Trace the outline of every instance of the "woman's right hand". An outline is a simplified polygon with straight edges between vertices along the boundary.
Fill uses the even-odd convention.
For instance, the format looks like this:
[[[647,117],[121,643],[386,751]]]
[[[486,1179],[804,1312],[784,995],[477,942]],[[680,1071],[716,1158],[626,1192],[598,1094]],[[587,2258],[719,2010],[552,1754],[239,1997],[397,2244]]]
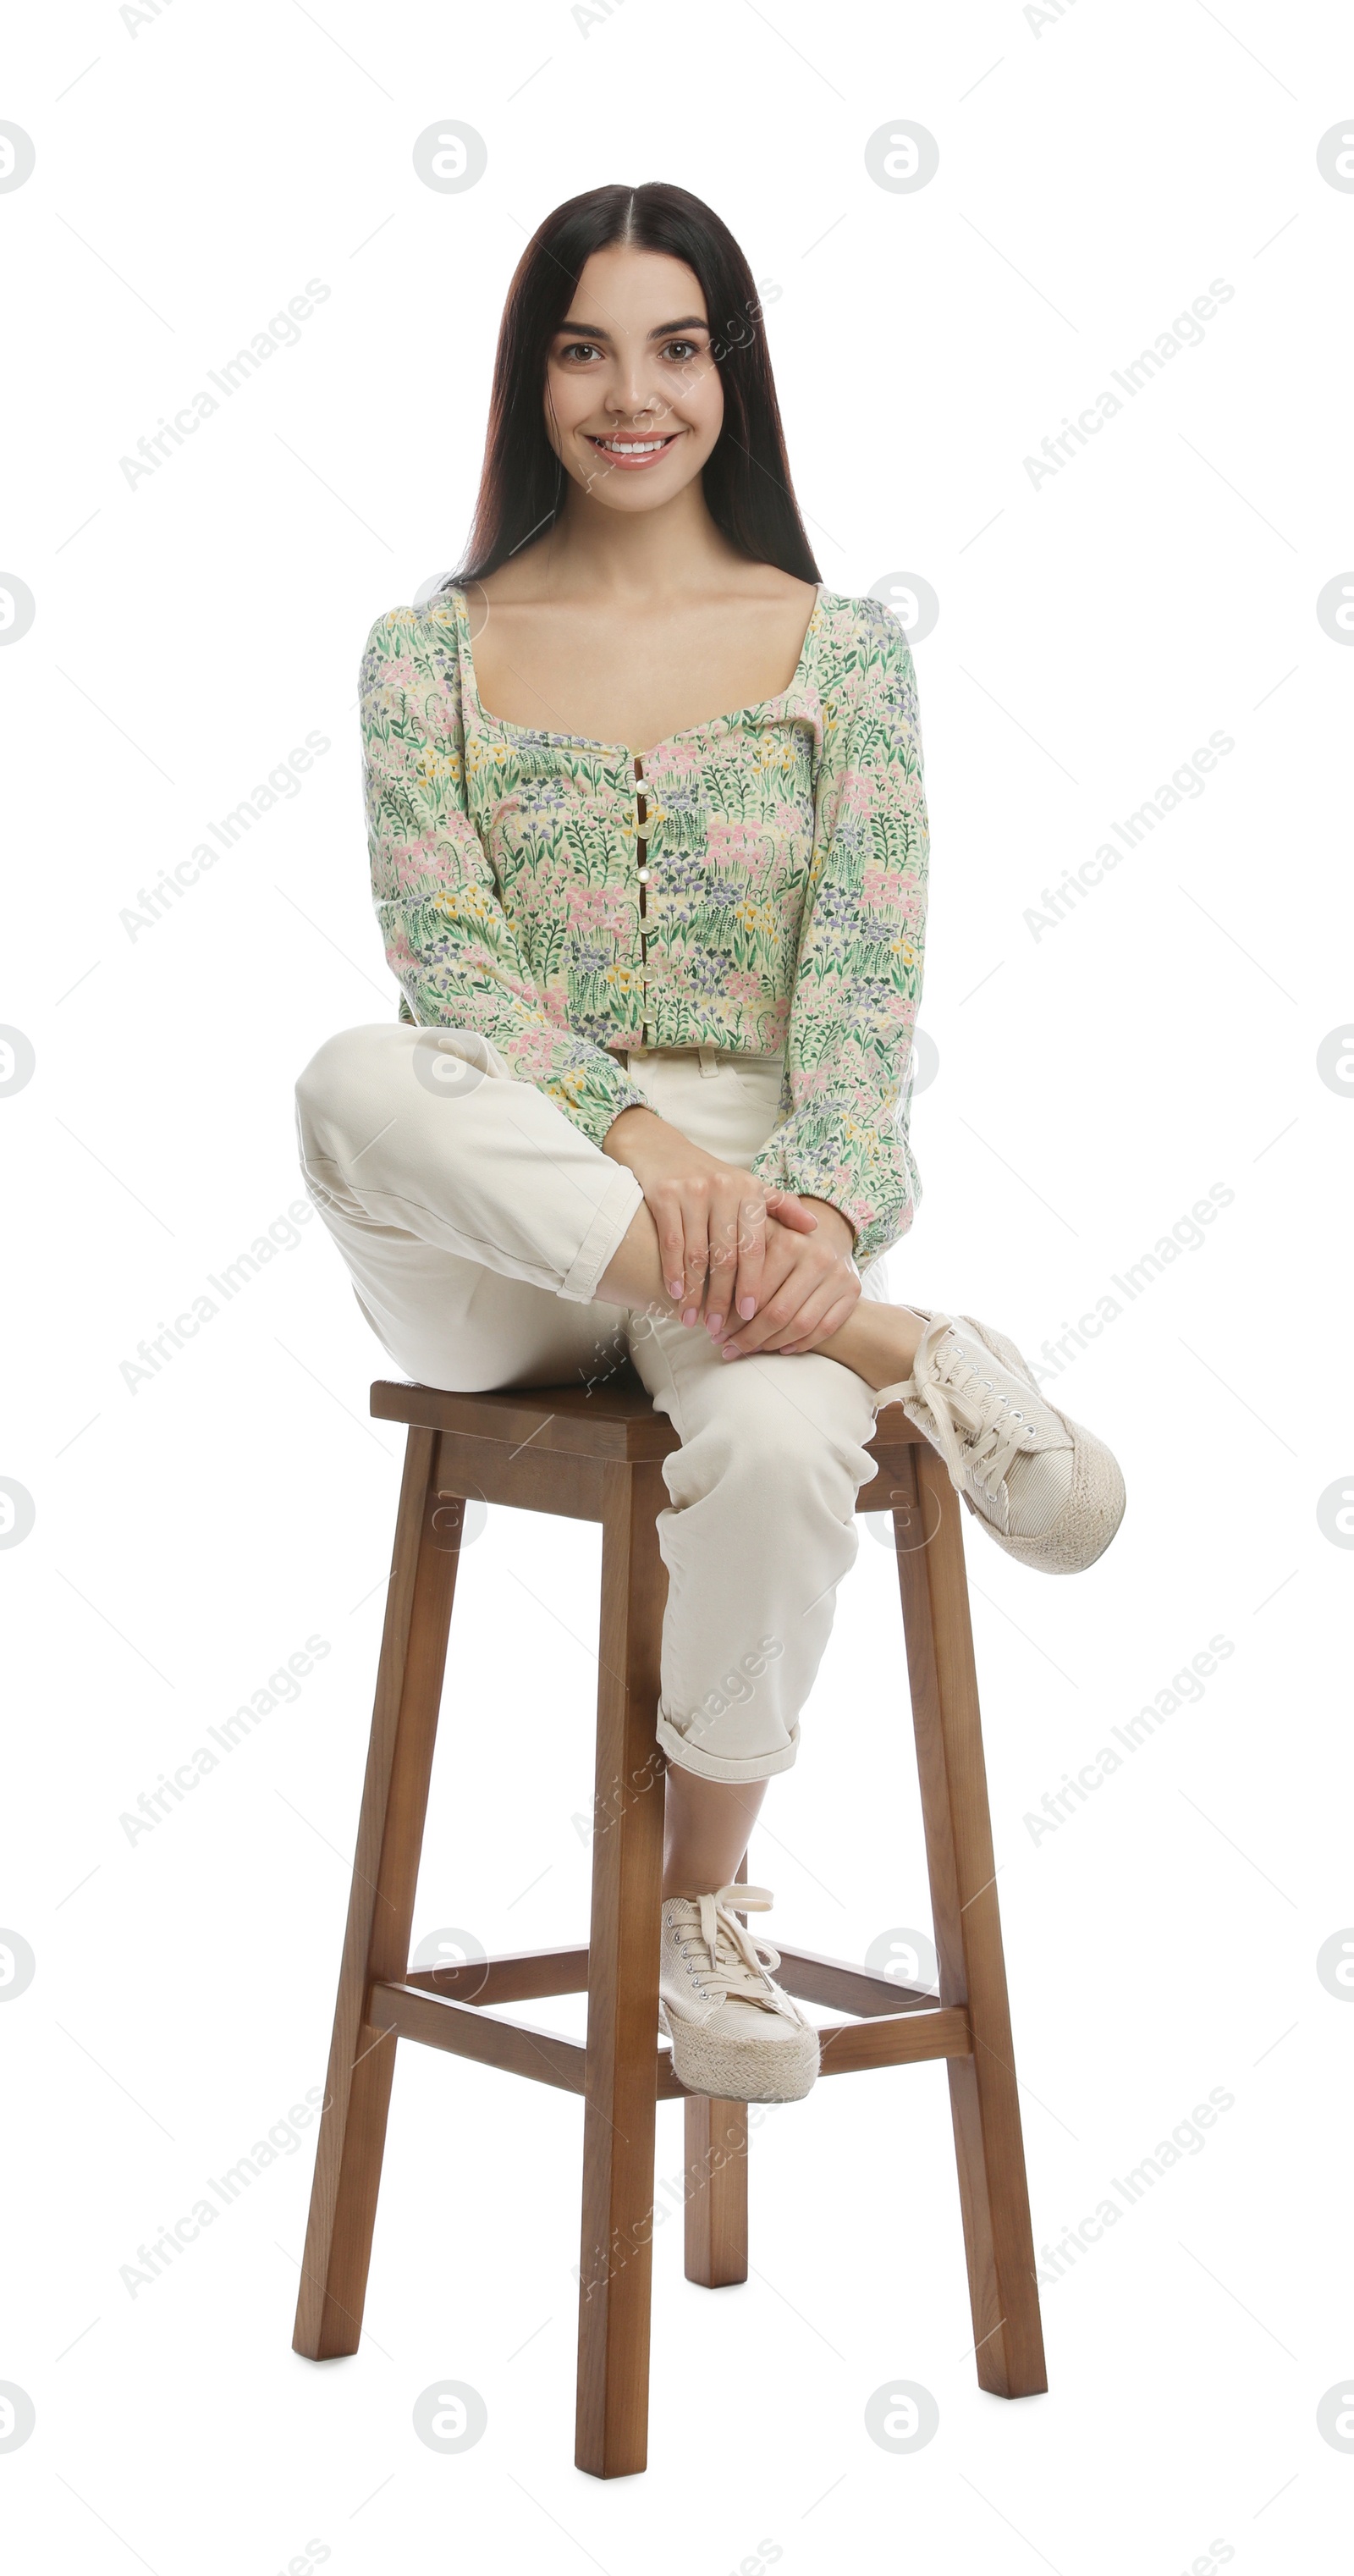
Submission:
[[[804,1235],[816,1231],[817,1219],[792,1194],[767,1189],[754,1174],[711,1155],[649,1109],[637,1106],[621,1111],[606,1134],[602,1150],[634,1172],[654,1220],[665,1288],[688,1326],[699,1323],[703,1303],[707,1328],[721,1336],[727,1323],[751,1321],[761,1304],[769,1214],[781,1225]]]

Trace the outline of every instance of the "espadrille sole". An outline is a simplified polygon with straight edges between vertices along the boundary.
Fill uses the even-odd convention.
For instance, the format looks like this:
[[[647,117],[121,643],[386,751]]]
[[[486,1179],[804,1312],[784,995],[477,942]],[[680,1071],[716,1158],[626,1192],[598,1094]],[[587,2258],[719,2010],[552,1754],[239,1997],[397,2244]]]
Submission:
[[[772,2040],[737,2040],[720,2036],[669,2013],[660,2002],[659,2021],[672,2042],[673,2067],[679,2081],[692,2093],[736,2101],[789,2101],[803,2098],[812,2088],[819,2071],[819,2040],[815,2028],[791,2026],[778,2017],[786,2036]]]
[[[976,1336],[1011,1373],[1024,1381],[1061,1424],[1073,1442],[1072,1486],[1065,1508],[1052,1528],[1035,1539],[1007,1536],[969,1502],[969,1507],[997,1544],[1023,1564],[1058,1575],[1084,1571],[1105,1552],[1120,1526],[1126,1505],[1125,1483],[1115,1458],[1096,1436],[1050,1403],[1017,1347],[1002,1335],[970,1316],[961,1316],[958,1323]]]

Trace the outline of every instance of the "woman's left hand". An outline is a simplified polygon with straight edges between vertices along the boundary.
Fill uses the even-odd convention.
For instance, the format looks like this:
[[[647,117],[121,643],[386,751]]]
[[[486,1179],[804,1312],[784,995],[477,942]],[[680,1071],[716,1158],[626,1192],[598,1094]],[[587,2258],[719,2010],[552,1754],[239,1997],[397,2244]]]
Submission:
[[[799,1203],[817,1220],[812,1235],[791,1232],[772,1218],[768,1223],[760,1303],[755,1316],[721,1341],[721,1349],[730,1358],[758,1353],[797,1354],[815,1349],[842,1327],[861,1295],[861,1282],[852,1257],[855,1236],[849,1223],[831,1203],[802,1197]]]

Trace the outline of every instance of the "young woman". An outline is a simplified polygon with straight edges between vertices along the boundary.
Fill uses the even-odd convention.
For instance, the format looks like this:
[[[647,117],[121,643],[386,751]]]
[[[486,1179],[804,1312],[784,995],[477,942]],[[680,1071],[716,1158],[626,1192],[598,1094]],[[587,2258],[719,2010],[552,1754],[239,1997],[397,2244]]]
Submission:
[[[906,1130],[907,1074],[920,985],[928,841],[913,669],[903,632],[879,604],[823,589],[794,499],[754,282],[732,235],[706,205],[676,187],[594,189],[551,213],[521,259],[502,320],[481,494],[466,567],[423,608],[395,608],[371,630],[360,685],[374,897],[401,1000],[398,1020],[347,1031],[322,1046],[297,1085],[302,1169],[375,1332],[409,1378],[458,1391],[598,1378],[619,1332],[647,1389],[680,1434],[658,1530],[669,1577],[657,1735],[667,1762],[660,2012],[681,2081],[736,2100],[799,2098],[818,2072],[817,2037],[734,1910],[769,1906],[768,1891],[732,1883],[770,1776],[787,1768],[856,1539],[853,1512],[877,1408],[901,1400],[996,1543],[1045,1571],[1077,1571],[1102,1553],[1123,1514],[1123,1481],[1106,1448],[1044,1400],[1014,1345],[974,1320],[886,1302],[871,1265],[909,1227],[918,1187]]]

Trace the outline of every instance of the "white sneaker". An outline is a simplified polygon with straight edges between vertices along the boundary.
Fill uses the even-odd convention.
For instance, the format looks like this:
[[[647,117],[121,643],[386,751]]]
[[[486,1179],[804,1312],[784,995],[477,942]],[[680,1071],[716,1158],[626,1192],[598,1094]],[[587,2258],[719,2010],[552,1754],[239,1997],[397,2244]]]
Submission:
[[[712,1893],[664,1898],[662,1905],[659,2019],[672,2044],[673,2065],[679,2081],[694,2093],[739,2101],[784,2101],[802,2098],[811,2089],[819,2070],[819,2037],[796,2003],[775,1985],[767,1971],[780,1964],[779,1953],[768,1943],[755,1941],[732,1909],[767,1910],[773,1901],[768,1890],[733,1881]]]
[[[1056,1574],[1084,1570],[1105,1551],[1120,1525],[1126,1500],[1121,1469],[1105,1445],[1047,1401],[1015,1345],[974,1318],[930,1314],[909,1380],[879,1390],[876,1403],[901,1402],[910,1419],[944,1458],[954,1487],[1000,1546],[1025,1563]]]

